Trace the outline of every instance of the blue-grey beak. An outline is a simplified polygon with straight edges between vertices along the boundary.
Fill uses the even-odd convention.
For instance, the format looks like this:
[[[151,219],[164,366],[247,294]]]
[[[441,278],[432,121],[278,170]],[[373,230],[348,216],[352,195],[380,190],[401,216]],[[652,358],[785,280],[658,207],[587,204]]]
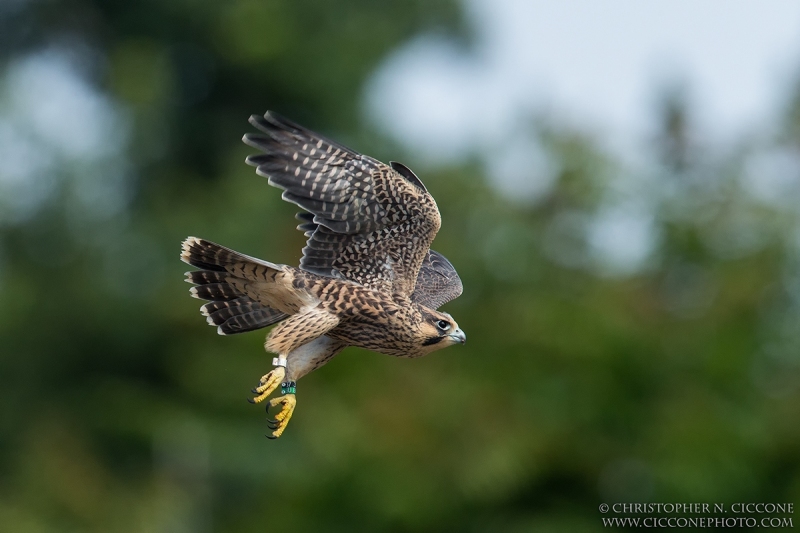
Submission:
[[[463,345],[466,341],[466,336],[464,332],[459,328],[449,335],[453,340]]]

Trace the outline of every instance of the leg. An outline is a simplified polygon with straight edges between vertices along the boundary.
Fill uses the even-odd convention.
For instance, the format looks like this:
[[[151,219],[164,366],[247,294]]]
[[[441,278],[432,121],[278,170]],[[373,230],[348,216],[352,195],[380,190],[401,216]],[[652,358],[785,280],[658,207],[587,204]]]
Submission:
[[[247,400],[254,404],[259,403],[268,397],[284,379],[286,372],[286,364],[287,359],[282,356],[273,359],[273,363],[277,366],[267,374],[261,377],[259,383],[251,392],[257,395],[253,398]]]
[[[341,342],[324,335],[316,339],[293,350],[287,357],[288,360],[286,380],[293,381],[297,381],[302,377],[327,363],[330,359],[341,351],[346,345]]]
[[[338,325],[338,317],[322,309],[315,308],[308,311],[294,315],[282,322],[271,331],[266,340],[265,345],[266,350],[280,355],[272,360],[276,368],[261,378],[258,385],[251,391],[257,395],[250,403],[259,403],[268,397],[286,377],[286,370],[289,355],[296,349],[321,337],[328,331]]]
[[[324,364],[343,349],[345,345],[326,336],[322,336],[292,351],[288,357],[288,368],[286,381],[281,384],[281,395],[270,400],[267,406],[267,410],[278,405],[282,406],[281,411],[276,415],[274,420],[269,421],[273,433],[267,437],[273,439],[277,438],[282,434],[292,415],[296,405],[296,380]]]
[[[310,354],[304,345],[313,345],[320,339],[328,339],[324,335],[338,324],[338,317],[318,307],[308,311],[294,315],[277,326],[268,336],[265,345],[266,350],[280,355],[272,360],[276,368],[262,377],[258,385],[251,391],[257,395],[250,403],[258,403],[264,400],[281,384],[283,396],[270,400],[270,406],[281,404],[285,407],[276,417],[274,424],[278,424],[272,436],[276,439],[284,430],[296,403],[294,395],[296,375],[302,375],[308,372],[303,365],[291,364],[289,379],[287,380],[287,367],[291,358],[301,364]],[[323,341],[323,345],[328,346],[328,341]]]
[[[282,396],[277,397],[270,400],[267,405],[267,413],[271,407],[281,405],[281,411],[277,413],[274,420],[268,420],[268,427],[274,432],[266,437],[270,439],[276,439],[281,436],[291,418],[296,405],[295,387],[296,381],[291,381],[282,383]]]

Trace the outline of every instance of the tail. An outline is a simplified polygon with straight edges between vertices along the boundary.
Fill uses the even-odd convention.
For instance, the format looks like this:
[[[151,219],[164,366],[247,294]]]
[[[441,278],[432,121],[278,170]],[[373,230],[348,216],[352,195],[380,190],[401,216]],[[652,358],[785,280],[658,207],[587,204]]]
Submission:
[[[193,297],[211,301],[200,308],[210,325],[218,326],[218,333],[222,335],[241,333],[267,327],[283,320],[290,315],[257,302],[249,288],[267,280],[281,270],[280,266],[244,255],[206,240],[189,237],[182,244],[181,260],[202,270],[188,272],[186,281],[197,285],[189,290]]]

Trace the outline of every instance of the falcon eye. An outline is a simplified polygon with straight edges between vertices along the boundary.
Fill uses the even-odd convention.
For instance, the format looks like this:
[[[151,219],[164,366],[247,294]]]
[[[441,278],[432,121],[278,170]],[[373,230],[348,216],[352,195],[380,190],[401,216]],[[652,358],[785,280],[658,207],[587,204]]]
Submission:
[[[445,320],[439,320],[437,323],[438,328],[443,331],[446,331],[451,327],[449,323]]]

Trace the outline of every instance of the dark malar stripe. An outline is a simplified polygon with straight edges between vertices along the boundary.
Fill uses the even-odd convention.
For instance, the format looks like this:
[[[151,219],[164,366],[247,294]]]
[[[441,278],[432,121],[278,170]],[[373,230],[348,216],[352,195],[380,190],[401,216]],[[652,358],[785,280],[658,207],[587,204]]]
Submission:
[[[423,342],[423,346],[428,346],[439,343],[440,342],[445,338],[443,337],[432,337],[427,339]]]

